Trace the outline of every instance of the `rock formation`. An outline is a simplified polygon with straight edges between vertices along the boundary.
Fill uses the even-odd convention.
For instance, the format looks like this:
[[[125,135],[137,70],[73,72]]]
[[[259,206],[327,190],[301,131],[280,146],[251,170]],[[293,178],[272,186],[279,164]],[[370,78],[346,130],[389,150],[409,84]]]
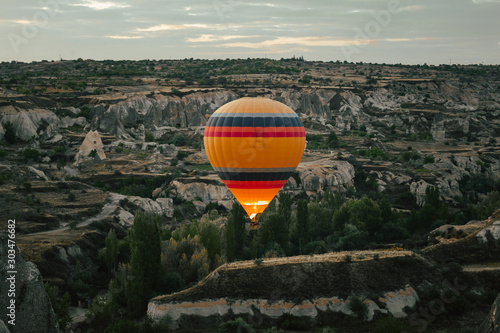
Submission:
[[[25,261],[21,255],[17,246],[9,246],[8,238],[6,233],[0,233],[0,288],[2,295],[0,298],[0,306],[2,310],[1,319],[11,333],[55,333],[59,332],[58,324],[48,296],[45,291],[40,272],[34,263]],[[10,272],[8,260],[11,249],[15,251],[14,262],[15,273]],[[7,310],[14,300],[15,311]],[[9,295],[12,289],[13,297]],[[11,313],[15,316],[6,316]]]
[[[486,319],[480,327],[477,332],[480,333],[500,333],[500,294],[499,294],[496,299],[491,308],[491,310]]]
[[[151,300],[148,307],[148,315],[157,322],[167,315],[172,319],[174,328],[198,328],[193,326],[185,327],[187,323],[203,328],[212,327],[234,316],[243,316],[254,322],[275,323],[285,315],[295,316],[306,322],[320,325],[325,318],[331,316],[355,316],[349,305],[355,296],[367,306],[366,320],[371,320],[376,313],[390,314],[396,317],[405,317],[404,307],[414,307],[419,298],[414,288],[421,280],[423,276],[432,276],[432,265],[422,257],[413,255],[409,252],[397,252],[381,254],[380,258],[374,259],[375,252],[352,252],[352,261],[344,259],[344,253],[331,253],[323,255],[268,259],[259,264],[251,261],[234,263],[221,266],[194,287],[168,296],[160,296]]]
[[[93,160],[102,160],[107,159],[103,149],[103,144],[100,136],[97,131],[89,131],[86,136],[75,157],[75,165],[79,164],[86,160],[92,159]],[[89,154],[95,150],[96,154],[94,157],[89,157]]]

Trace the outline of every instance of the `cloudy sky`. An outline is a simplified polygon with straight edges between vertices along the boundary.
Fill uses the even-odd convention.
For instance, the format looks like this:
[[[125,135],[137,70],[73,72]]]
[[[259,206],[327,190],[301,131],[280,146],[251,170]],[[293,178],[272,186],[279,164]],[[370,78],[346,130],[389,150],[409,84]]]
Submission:
[[[307,60],[339,60],[414,64],[469,63],[500,64],[500,0],[274,0],[12,0],[0,0],[0,61],[21,61],[67,59],[170,59],[197,58],[201,59],[263,57],[274,58],[302,56]]]

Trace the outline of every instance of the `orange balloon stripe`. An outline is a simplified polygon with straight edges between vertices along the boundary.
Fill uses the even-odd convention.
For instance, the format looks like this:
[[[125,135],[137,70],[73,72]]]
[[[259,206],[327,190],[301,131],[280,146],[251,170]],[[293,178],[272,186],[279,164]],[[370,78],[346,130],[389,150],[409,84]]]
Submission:
[[[273,189],[275,188],[279,190],[288,180],[276,181],[235,181],[223,180],[227,187],[231,189],[231,188],[244,189]]]
[[[204,136],[209,137],[305,137],[305,129],[302,127],[206,127],[205,130]]]
[[[206,152],[210,162],[213,167],[226,168],[283,168],[296,167],[299,163],[302,157],[302,153],[298,154],[297,151],[303,152],[305,145],[305,137],[271,138],[253,138],[231,137],[205,137],[204,140]],[[257,142],[262,139],[262,142]]]

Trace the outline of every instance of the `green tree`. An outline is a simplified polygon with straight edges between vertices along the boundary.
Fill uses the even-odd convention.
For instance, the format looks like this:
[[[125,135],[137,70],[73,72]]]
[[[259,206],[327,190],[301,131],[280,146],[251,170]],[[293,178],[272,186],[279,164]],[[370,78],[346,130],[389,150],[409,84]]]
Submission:
[[[159,228],[160,220],[160,216],[142,212],[139,210],[136,214],[133,225],[129,233],[131,254],[129,280],[127,288],[127,295],[128,307],[133,315],[142,315],[146,309],[147,301],[158,284],[160,275],[161,253],[161,245]]]
[[[5,133],[4,134],[4,138],[6,142],[10,144],[14,144],[16,141],[16,136],[13,124],[10,122],[8,122],[3,125]]]
[[[38,150],[29,148],[25,148],[27,149],[24,149],[22,154],[23,156],[24,162],[26,163],[31,160],[34,161],[38,161],[40,156],[40,154]]]
[[[67,325],[71,322],[71,317],[69,312],[70,300],[70,295],[66,292],[61,298],[59,288],[56,286],[51,286],[47,281],[44,285],[44,288],[51,302],[54,312],[57,316],[60,329],[64,330]]]
[[[283,217],[285,222],[286,230],[282,231],[288,233],[289,226],[290,222],[291,212],[291,207],[292,201],[288,193],[281,190],[278,198],[279,202],[278,210],[278,214]]]
[[[272,242],[279,244],[283,249],[286,244],[288,240],[288,232],[286,224],[285,216],[278,213],[268,215],[265,220],[262,221],[260,230],[259,231],[259,236],[261,240],[262,245],[266,246]]]
[[[242,257],[243,248],[245,243],[246,236],[245,219],[245,212],[243,208],[239,203],[235,202],[229,214],[228,219],[226,223],[225,230],[226,250],[226,254],[228,261],[233,261]]]
[[[105,240],[106,247],[105,248],[105,259],[107,267],[112,271],[116,268],[118,251],[118,240],[114,229],[111,229],[108,233],[108,234]]]
[[[93,158],[97,156],[97,151],[98,150],[94,149],[88,154],[88,158],[89,157]]]
[[[221,254],[222,245],[220,232],[218,227],[214,224],[210,223],[207,223],[202,226],[200,233],[201,241],[208,253],[208,256],[213,266],[216,261],[216,256]],[[211,268],[216,268],[215,266]]]
[[[332,131],[328,136],[327,141],[328,147],[331,148],[338,148],[339,146],[339,139],[335,132]]]
[[[309,228],[308,211],[307,200],[299,200],[297,208],[297,230],[299,241],[299,247],[301,250],[303,246],[309,242]]]

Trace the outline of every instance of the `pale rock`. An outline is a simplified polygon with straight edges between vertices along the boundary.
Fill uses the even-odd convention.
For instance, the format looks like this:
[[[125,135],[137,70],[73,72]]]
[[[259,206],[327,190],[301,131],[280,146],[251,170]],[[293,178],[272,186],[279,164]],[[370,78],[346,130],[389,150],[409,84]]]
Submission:
[[[155,188],[157,189],[153,190],[152,194],[152,198],[154,199],[158,198],[162,190],[162,188]]]
[[[493,224],[486,228],[485,228],[477,233],[476,236],[477,239],[484,243],[488,243],[489,234],[492,238],[497,241],[500,240],[500,220],[496,220]]]
[[[206,204],[200,201],[196,200],[192,202],[195,207],[197,211],[200,215],[204,213],[207,206]]]
[[[49,179],[45,174],[44,172],[33,167],[31,166],[29,166],[26,168],[39,178],[44,180],[48,181]]]
[[[424,205],[425,200],[425,196],[426,188],[432,185],[423,180],[419,180],[418,182],[412,182],[410,186],[410,192],[414,195],[416,199],[416,203],[420,206]]]
[[[229,201],[232,201],[234,198],[228,188],[224,185],[216,185],[201,183],[192,183],[184,184],[175,180],[171,182],[171,183],[169,188],[173,196],[178,195],[182,198],[187,201],[193,201],[196,197],[200,198],[203,203],[208,204],[212,202],[217,203],[223,205]]]
[[[101,160],[105,160],[106,156],[103,149],[104,148],[102,142],[100,135],[97,131],[89,131],[86,136],[78,152],[75,157],[75,165],[77,165],[84,161],[89,159],[89,155],[94,149],[97,152],[96,159]]]
[[[164,155],[170,157],[176,157],[178,152],[178,148],[175,145],[171,144],[164,144],[156,146],[156,150],[158,151]]]
[[[300,165],[297,169],[303,190],[321,193],[327,190],[338,190],[343,191],[347,187],[352,185],[354,177],[354,167],[349,162],[327,159],[314,164],[306,164]],[[289,186],[293,186],[292,182]]]

